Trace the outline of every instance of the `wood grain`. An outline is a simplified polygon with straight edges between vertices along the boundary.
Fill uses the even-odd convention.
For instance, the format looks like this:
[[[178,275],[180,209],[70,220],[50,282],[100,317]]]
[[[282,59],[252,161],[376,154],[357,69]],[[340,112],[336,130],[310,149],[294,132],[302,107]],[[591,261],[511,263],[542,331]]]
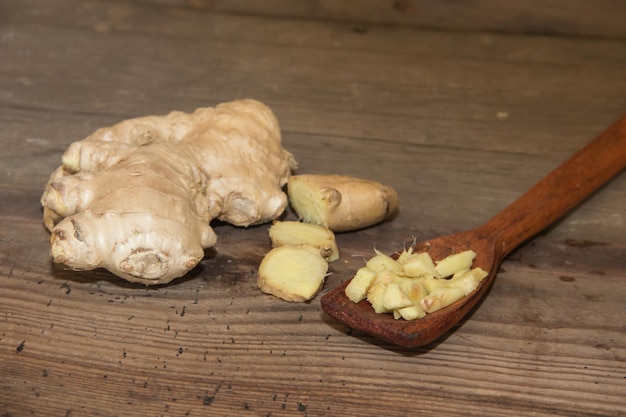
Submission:
[[[217,224],[218,244],[189,276],[161,288],[132,286],[102,271],[76,274],[50,262],[48,236],[41,223],[39,197],[65,146],[98,128],[134,116],[195,108],[241,97],[257,98],[272,106],[282,126],[284,143],[300,161],[300,172],[344,172],[393,184],[400,194],[402,208],[394,221],[359,232],[337,236],[343,258],[332,266],[325,290],[341,283],[372,254],[373,246],[390,253],[411,242],[479,225],[497,213],[626,110],[626,43],[617,36],[578,31],[579,37],[527,36],[512,25],[508,34],[481,31],[431,30],[388,21],[384,25],[328,16],[311,19],[252,10],[246,15],[136,1],[21,0],[0,5],[0,253],[0,410],[7,416],[83,416],[328,415],[623,416],[626,408],[625,239],[626,176],[618,176],[562,221],[506,258],[486,300],[443,339],[415,350],[400,349],[339,325],[321,312],[318,298],[304,305],[281,302],[256,290],[256,268],[269,244],[266,226],[243,229]],[[608,9],[579,1],[576,16],[565,10],[575,28],[579,18],[600,22]]]
[[[408,25],[414,27],[431,29],[485,31],[574,36],[626,37],[623,18],[626,13],[626,5],[618,0],[602,0],[591,3],[587,0],[561,0],[557,1],[529,0],[508,5],[496,0],[486,0],[453,2],[426,0],[355,0],[347,1],[319,0],[312,2],[297,2],[286,0],[248,0],[244,2],[222,2],[210,0],[136,0],[168,6],[196,8],[215,12],[276,17],[295,19],[316,19],[357,22],[362,30],[370,24]]]

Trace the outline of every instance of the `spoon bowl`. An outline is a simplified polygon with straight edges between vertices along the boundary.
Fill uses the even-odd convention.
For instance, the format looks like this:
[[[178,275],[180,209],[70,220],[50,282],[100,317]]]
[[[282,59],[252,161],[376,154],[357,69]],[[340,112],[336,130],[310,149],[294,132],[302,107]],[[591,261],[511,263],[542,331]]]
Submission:
[[[394,319],[391,314],[376,314],[367,300],[355,303],[347,298],[345,291],[348,281],[331,290],[321,298],[321,306],[328,315],[351,328],[403,347],[419,347],[435,341],[446,333],[466,315],[486,293],[493,281],[502,262],[508,254],[524,242],[556,221],[626,167],[626,119],[625,115],[560,166],[545,177],[519,198],[483,225],[475,229],[414,244],[414,252],[428,252],[432,259],[442,259],[451,254],[471,249],[477,254],[473,265],[483,268],[489,274],[474,291],[455,303],[420,319],[409,321]]]

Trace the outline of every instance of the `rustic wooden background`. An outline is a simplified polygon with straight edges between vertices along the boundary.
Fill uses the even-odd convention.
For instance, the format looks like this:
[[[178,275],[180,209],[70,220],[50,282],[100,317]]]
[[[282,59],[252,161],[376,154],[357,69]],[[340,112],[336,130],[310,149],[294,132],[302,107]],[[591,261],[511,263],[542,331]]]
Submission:
[[[41,223],[39,199],[45,183],[67,145],[99,128],[130,117],[198,108],[242,97],[258,98],[275,110],[282,127],[285,146],[297,156],[300,172],[341,173],[376,179],[396,186],[402,205],[395,220],[360,232],[337,235],[343,258],[332,266],[326,290],[349,278],[375,247],[386,252],[398,251],[406,243],[477,226],[490,218],[626,111],[626,1],[602,0],[500,2],[491,0],[445,2],[429,0],[352,1],[72,0],[6,0],[0,3],[0,288],[0,411],[2,416],[328,416],[431,415],[522,416],[626,416],[626,176],[621,174],[557,224],[507,258],[487,298],[466,320],[438,342],[419,349],[401,349],[336,324],[321,312],[319,298],[304,304],[286,303],[260,293],[255,285],[257,265],[269,245],[266,226],[242,229],[216,224],[219,243],[191,274],[167,286],[148,288],[131,285],[103,271],[76,273],[50,262],[48,236]]]

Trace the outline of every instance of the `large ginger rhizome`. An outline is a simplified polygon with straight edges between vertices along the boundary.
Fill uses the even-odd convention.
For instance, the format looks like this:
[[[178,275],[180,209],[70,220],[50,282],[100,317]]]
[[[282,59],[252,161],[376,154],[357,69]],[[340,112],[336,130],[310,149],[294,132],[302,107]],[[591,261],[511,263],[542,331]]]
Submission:
[[[282,147],[279,124],[268,106],[253,100],[239,100],[221,104],[213,108],[201,108],[191,113],[175,112],[162,116],[149,116],[126,120],[116,125],[98,130],[84,140],[72,143],[63,155],[62,164],[51,176],[41,200],[44,208],[44,223],[51,233],[51,252],[54,260],[76,270],[89,270],[102,267],[129,281],[147,284],[164,284],[187,273],[202,259],[205,249],[215,245],[217,238],[210,225],[211,220],[218,219],[241,227],[270,221],[282,214],[287,205],[287,197],[282,189],[296,165],[293,155]]]

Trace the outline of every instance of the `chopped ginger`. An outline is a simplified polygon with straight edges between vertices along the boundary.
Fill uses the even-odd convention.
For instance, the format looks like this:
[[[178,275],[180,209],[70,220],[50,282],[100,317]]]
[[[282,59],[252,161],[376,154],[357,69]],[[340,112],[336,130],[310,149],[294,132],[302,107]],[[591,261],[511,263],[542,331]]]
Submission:
[[[392,313],[395,319],[415,320],[448,306],[474,291],[488,273],[479,267],[472,268],[472,262],[476,255],[474,251],[466,251],[454,254],[435,264],[428,253],[413,253],[411,248],[400,253],[396,259],[376,251],[376,255],[368,260],[365,266],[359,269],[345,288],[345,294],[352,302],[359,302],[365,299],[369,302],[376,313]]]

